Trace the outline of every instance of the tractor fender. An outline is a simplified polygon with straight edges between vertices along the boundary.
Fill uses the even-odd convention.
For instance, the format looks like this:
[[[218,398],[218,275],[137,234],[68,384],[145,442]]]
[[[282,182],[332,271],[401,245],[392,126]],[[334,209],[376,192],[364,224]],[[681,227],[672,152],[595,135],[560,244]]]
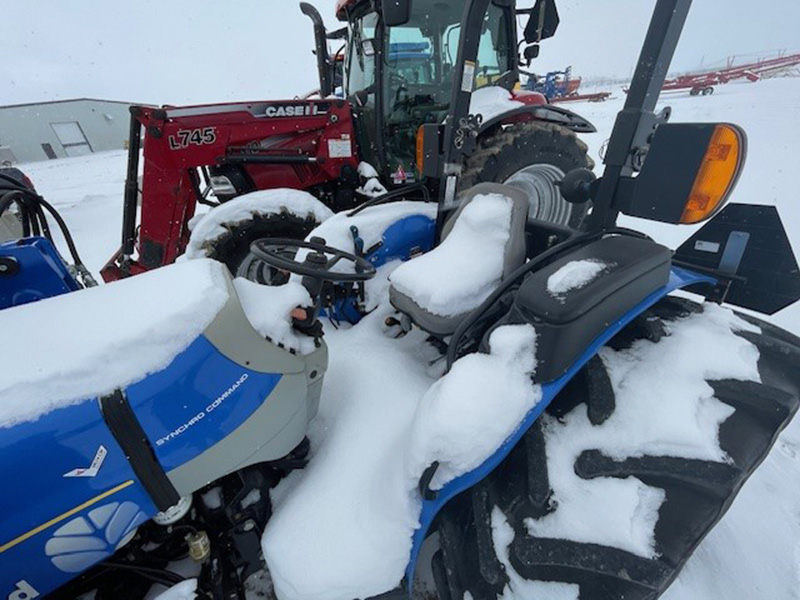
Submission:
[[[479,136],[483,135],[501,125],[508,125],[519,122],[537,121],[557,124],[577,133],[594,133],[598,130],[592,123],[570,110],[550,104],[527,104],[525,105],[502,113],[482,123],[479,130]]]
[[[566,385],[599,351],[608,342],[627,325],[673,291],[701,283],[715,283],[715,278],[677,267],[672,267],[666,285],[654,291],[617,319],[610,322],[607,326],[560,376],[541,385],[542,396],[540,402],[527,414],[513,434],[490,456],[478,467],[450,481],[434,494],[423,494],[419,519],[420,524],[413,536],[412,547],[409,561],[407,565],[405,580],[410,596],[413,592],[413,585],[416,566],[423,544],[436,517],[445,505],[454,497],[477,484],[489,475],[506,457],[539,418],[547,407]]]

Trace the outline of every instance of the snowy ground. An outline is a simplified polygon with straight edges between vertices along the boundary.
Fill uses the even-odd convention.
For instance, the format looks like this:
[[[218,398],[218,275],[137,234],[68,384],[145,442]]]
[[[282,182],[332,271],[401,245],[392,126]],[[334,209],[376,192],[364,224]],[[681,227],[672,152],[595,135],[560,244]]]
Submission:
[[[748,599],[753,598],[800,599],[800,422],[796,421],[784,434],[768,459],[745,487],[728,514],[704,542],[665,598],[669,600],[691,600],[702,598]],[[800,136],[800,122],[795,118],[800,102],[800,79],[779,79],[751,84],[720,86],[713,97],[668,96],[664,101],[673,107],[674,121],[726,120],[742,125],[749,134],[749,160],[733,201],[778,205],[796,252],[800,253],[800,210],[796,201],[794,143]],[[40,192],[60,210],[72,230],[87,265],[96,273],[119,246],[125,154],[120,152],[22,166],[36,184]],[[597,162],[598,151],[609,134],[615,116],[625,98],[619,89],[611,101],[601,104],[575,104],[570,107],[593,121],[601,132],[585,138]],[[637,221],[624,223],[641,229],[674,248],[691,234],[691,229],[666,226]],[[776,315],[775,322],[800,334],[800,305]],[[322,415],[330,415],[332,410],[357,410],[347,398],[335,394],[326,396]],[[334,352],[329,386],[335,388],[336,378],[347,380],[354,360],[351,354],[347,365],[337,365]],[[393,346],[398,361],[408,360],[408,348]],[[351,352],[362,352],[366,361],[375,359],[352,339]],[[376,377],[374,383],[375,394],[385,392],[386,382]],[[331,434],[323,420],[316,425],[319,437]],[[319,459],[335,461],[335,452],[348,453],[348,448],[332,449],[333,453]],[[408,412],[412,408],[397,402],[394,410]]]

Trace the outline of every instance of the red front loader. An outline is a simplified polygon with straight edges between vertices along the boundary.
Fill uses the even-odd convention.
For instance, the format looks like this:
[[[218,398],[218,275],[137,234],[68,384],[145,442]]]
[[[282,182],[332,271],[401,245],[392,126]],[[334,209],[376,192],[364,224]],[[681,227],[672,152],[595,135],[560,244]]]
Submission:
[[[594,126],[568,110],[550,105],[540,93],[518,91],[520,48],[528,61],[538,54],[538,42],[554,33],[555,27],[542,30],[547,3],[538,3],[533,9],[517,10],[512,2],[491,3],[482,22],[462,35],[463,0],[416,0],[408,17],[390,24],[381,1],[341,0],[336,14],[348,27],[328,34],[316,9],[303,2],[300,9],[314,21],[320,88],[319,98],[164,108],[133,107],[121,248],[101,272],[107,282],[171,263],[185,251],[190,238],[190,222],[199,203],[215,206],[256,191],[286,188],[306,191],[332,211],[346,210],[364,200],[358,168],[362,160],[374,166],[383,184],[396,196],[436,199],[441,191],[440,181],[458,171],[460,189],[485,180],[516,185],[528,192],[533,217],[564,227],[577,227],[587,209],[564,202],[557,185],[567,171],[592,165],[576,132],[594,132]],[[247,256],[251,240],[270,236],[302,238],[318,223],[312,218],[295,213],[289,204],[252,220],[225,223],[227,234],[209,246],[208,255],[221,260],[235,272]],[[453,146],[458,154],[424,170],[417,163],[417,145],[423,143],[422,128],[438,127],[441,132],[455,108],[452,98],[467,88],[492,100],[476,103],[450,142],[438,142],[438,152]],[[466,38],[479,37],[479,58],[471,64],[469,81],[454,82],[455,66]],[[518,45],[517,15],[530,14],[531,21]],[[328,42],[341,40],[343,61],[329,57]],[[341,63],[344,69],[341,89],[333,90]],[[138,174],[142,148],[144,163],[140,190]]]
[[[188,221],[194,216],[197,203],[210,203],[209,196],[213,191],[218,201],[226,201],[236,196],[258,190],[280,188],[308,190],[334,209],[348,208],[354,204],[354,191],[358,184],[356,148],[351,112],[345,100],[338,99],[198,106],[185,108],[133,108],[128,180],[123,224],[124,236],[122,248],[102,272],[105,280],[113,280],[171,263],[183,252],[189,239]],[[138,181],[137,174],[142,128],[144,132],[144,175],[142,179],[140,228],[136,236]],[[337,181],[352,182],[351,186],[337,185]],[[138,249],[138,259],[132,258]]]

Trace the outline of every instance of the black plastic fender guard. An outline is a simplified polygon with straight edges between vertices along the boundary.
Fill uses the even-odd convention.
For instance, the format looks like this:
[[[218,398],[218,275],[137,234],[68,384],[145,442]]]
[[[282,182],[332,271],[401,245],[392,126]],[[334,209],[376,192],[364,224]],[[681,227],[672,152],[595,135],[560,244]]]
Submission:
[[[577,133],[594,133],[598,131],[592,123],[579,115],[567,109],[550,104],[545,105],[526,105],[503,113],[482,123],[479,130],[479,135],[520,115],[530,115],[536,121],[558,124]]]

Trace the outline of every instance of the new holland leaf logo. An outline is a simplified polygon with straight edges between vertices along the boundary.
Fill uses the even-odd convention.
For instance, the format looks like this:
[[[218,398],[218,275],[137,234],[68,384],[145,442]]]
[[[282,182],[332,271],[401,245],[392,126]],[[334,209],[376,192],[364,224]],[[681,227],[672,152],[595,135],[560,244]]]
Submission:
[[[108,453],[106,448],[102,445],[100,445],[90,466],[86,468],[77,468],[64,474],[63,477],[69,478],[80,477],[95,477],[98,473]]]

